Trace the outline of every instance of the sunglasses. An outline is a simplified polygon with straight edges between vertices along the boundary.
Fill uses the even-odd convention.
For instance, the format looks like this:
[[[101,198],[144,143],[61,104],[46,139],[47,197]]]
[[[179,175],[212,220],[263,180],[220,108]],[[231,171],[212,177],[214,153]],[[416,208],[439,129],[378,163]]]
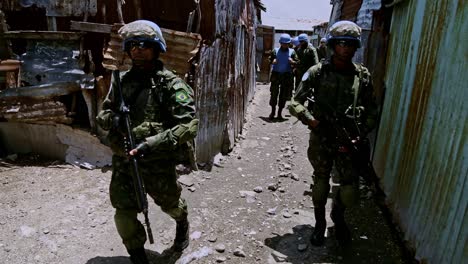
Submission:
[[[128,49],[131,50],[138,48],[141,49],[145,49],[154,48],[153,43],[146,41],[130,41],[126,43]]]
[[[357,44],[353,41],[341,40],[339,41],[337,41],[336,44],[337,45],[341,47],[355,47],[356,45]]]

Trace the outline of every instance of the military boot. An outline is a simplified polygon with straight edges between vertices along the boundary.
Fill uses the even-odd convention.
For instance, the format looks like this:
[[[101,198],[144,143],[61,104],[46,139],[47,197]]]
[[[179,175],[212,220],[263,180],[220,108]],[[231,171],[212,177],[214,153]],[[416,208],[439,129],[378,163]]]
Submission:
[[[130,259],[133,264],[149,264],[149,262],[147,258],[147,256],[143,247],[141,248],[134,249],[130,250],[127,250],[130,256]]]
[[[324,244],[325,238],[326,223],[325,214],[325,206],[321,206],[319,207],[314,207],[314,213],[316,221],[313,233],[310,240],[311,240],[311,244],[315,246],[321,246]]]
[[[182,251],[189,246],[189,223],[187,217],[183,220],[177,221],[176,224],[176,234],[174,242],[174,246],[173,246],[175,251]]]
[[[351,241],[351,234],[349,229],[346,224],[344,217],[345,207],[335,200],[332,205],[332,210],[330,215],[335,225],[335,237],[337,241],[340,246],[344,246],[350,243]]]
[[[279,108],[277,114],[277,118],[281,120],[282,118],[283,120],[282,113],[282,108]]]
[[[275,115],[276,107],[272,106],[272,109],[270,114],[269,117],[270,120],[273,120]]]

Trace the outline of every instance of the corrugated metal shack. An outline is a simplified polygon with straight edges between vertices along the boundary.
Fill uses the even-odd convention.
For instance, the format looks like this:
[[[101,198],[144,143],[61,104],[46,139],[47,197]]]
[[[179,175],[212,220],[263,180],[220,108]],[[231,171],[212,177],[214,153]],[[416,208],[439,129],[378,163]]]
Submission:
[[[362,60],[374,73],[374,80],[383,80],[378,89],[382,104],[382,114],[375,144],[373,163],[387,195],[387,202],[407,241],[414,250],[415,257],[423,263],[464,263],[468,257],[467,247],[468,229],[467,208],[468,204],[467,181],[468,175],[467,148],[468,122],[468,107],[465,101],[468,97],[467,62],[466,35],[468,7],[463,2],[452,0],[420,1],[400,0],[388,1],[364,0],[358,8],[355,1],[337,0],[334,7],[335,19],[353,19],[366,30]],[[382,53],[382,49],[388,47],[388,51]]]
[[[149,19],[161,26],[168,45],[168,52],[161,58],[169,69],[173,69],[195,88],[200,128],[196,142],[198,163],[210,163],[215,155],[220,152],[226,153],[230,151],[242,130],[246,108],[253,95],[255,84],[255,33],[259,11],[263,7],[259,0],[217,1],[212,0],[194,1],[157,1],[141,0],[125,1],[117,0],[59,1],[30,0],[12,1],[0,1],[0,43],[1,47],[0,84],[1,117],[0,128],[0,140],[9,151],[22,152],[34,151],[56,158],[68,157],[68,151],[77,147],[68,145],[58,135],[70,129],[84,131],[103,135],[94,124],[94,118],[108,89],[111,69],[126,69],[129,64],[128,57],[121,52],[121,41],[116,33],[122,24],[138,19]],[[82,147],[79,154],[73,153],[74,159],[87,159],[88,151],[78,139],[77,145]],[[35,139],[40,140],[40,133],[51,135],[44,138],[51,142],[36,145]],[[98,166],[106,161],[92,161]],[[13,136],[21,145],[11,140]],[[17,76],[20,81],[15,82]]]

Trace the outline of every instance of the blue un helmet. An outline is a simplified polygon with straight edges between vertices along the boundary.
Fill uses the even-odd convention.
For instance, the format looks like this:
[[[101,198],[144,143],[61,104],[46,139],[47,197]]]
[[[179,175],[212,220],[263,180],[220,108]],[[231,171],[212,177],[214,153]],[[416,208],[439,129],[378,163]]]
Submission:
[[[300,43],[297,36],[293,38],[292,39],[292,43],[294,46],[298,46]]]
[[[279,43],[282,44],[287,44],[291,43],[291,36],[289,34],[285,33],[280,35]]]
[[[153,22],[146,20],[137,20],[123,26],[118,32],[124,40],[124,50],[128,52],[131,48],[129,44],[136,41],[142,43],[143,46],[145,42],[146,43],[153,43],[157,47],[158,47],[161,53],[166,52],[166,43],[163,37],[161,30],[159,26]]]
[[[333,47],[336,41],[342,40],[346,40],[354,42],[357,48],[361,48],[361,29],[358,25],[351,21],[343,20],[344,21],[339,21],[335,23],[330,27],[329,32],[327,38],[327,46]]]
[[[298,38],[299,41],[304,41],[308,43],[309,42],[308,37],[309,36],[305,33],[303,33],[299,35]]]

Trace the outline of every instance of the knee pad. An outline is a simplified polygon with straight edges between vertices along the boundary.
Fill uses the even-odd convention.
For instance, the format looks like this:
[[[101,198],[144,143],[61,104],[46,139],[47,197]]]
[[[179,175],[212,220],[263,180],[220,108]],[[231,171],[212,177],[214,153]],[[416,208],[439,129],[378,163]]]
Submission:
[[[166,204],[162,203],[161,208],[162,210],[170,216],[177,221],[182,220],[186,218],[188,214],[187,206],[185,200],[181,198],[180,198],[177,204]]]

